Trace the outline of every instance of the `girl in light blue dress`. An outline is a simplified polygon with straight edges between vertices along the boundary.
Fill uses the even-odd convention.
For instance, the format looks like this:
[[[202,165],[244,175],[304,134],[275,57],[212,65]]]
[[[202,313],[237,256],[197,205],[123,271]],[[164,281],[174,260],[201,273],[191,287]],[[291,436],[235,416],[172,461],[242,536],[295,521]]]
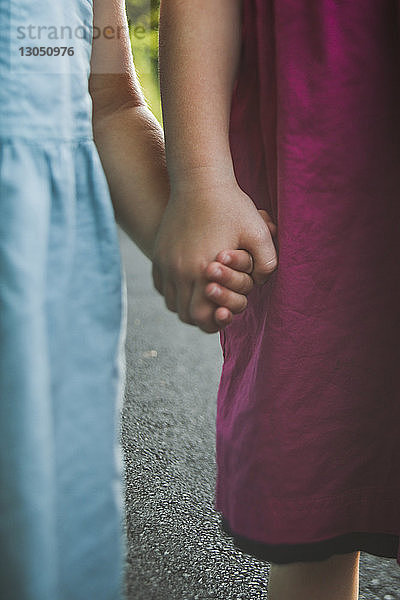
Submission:
[[[114,600],[121,597],[124,549],[122,522],[121,455],[118,434],[124,375],[125,296],[115,218],[149,258],[169,192],[165,167],[162,132],[148,109],[137,83],[131,59],[123,1],[95,0],[96,41],[92,55],[93,11],[92,0],[0,0],[0,498],[0,598],[7,600]],[[251,287],[251,278],[241,271],[249,270],[249,256],[243,252],[232,253],[232,270],[223,267],[220,275],[213,276],[214,262],[206,274],[220,285],[220,301],[203,298],[209,317],[215,313],[217,330],[244,307],[244,295]]]

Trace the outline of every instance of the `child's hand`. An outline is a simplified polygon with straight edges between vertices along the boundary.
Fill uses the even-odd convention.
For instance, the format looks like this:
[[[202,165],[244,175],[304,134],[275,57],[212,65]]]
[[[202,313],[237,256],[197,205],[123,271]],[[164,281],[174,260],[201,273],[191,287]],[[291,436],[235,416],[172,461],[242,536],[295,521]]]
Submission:
[[[254,262],[251,254],[244,250],[223,250],[217,255],[216,260],[209,264],[205,272],[205,276],[212,282],[205,287],[205,296],[220,306],[214,311],[214,319],[216,324],[222,329],[231,323],[234,315],[243,312],[247,306],[247,300],[246,296],[250,293],[254,286],[254,282],[251,276],[254,266]],[[272,236],[276,238],[277,228],[266,211],[259,210],[260,214],[269,228]]]
[[[205,296],[205,288],[209,280],[204,274],[210,262],[214,262],[221,249],[245,249],[253,256],[254,264],[252,275],[254,282],[258,284],[264,284],[277,266],[277,256],[270,229],[252,201],[238,186],[236,180],[206,184],[191,179],[176,185],[173,190],[162,220],[155,242],[153,260],[153,279],[156,289],[164,296],[167,307],[172,311],[177,313],[183,322],[195,325],[207,333],[213,333],[222,328],[214,320],[216,304]]]
[[[208,299],[218,305],[214,312],[214,319],[217,326],[221,329],[231,323],[234,314],[242,313],[247,306],[247,296],[253,288],[254,284],[253,280],[250,274],[253,269],[253,260],[251,255],[245,250],[227,250],[219,253],[217,260],[210,263],[205,270],[205,277],[212,283],[208,283],[205,288],[205,294]]]

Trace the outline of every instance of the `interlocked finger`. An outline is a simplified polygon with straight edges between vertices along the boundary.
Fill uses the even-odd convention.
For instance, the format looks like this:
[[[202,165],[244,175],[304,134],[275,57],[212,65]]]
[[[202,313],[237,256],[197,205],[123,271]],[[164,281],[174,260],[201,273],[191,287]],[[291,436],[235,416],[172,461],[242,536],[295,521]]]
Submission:
[[[240,294],[248,294],[252,289],[254,285],[252,278],[249,274],[234,270],[216,261],[209,264],[205,272],[206,277],[210,281],[218,283],[221,286],[229,289]]]

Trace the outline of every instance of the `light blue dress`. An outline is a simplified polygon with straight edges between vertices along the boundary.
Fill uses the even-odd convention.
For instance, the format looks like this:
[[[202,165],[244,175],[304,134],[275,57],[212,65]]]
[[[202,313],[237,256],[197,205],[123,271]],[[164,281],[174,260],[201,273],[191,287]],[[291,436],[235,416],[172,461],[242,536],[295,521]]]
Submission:
[[[125,286],[115,221],[107,184],[92,137],[91,110],[88,81],[91,46],[92,3],[88,0],[0,0],[0,451],[0,598],[6,600],[115,600],[121,597],[124,551],[121,472],[122,456],[119,441],[119,421],[124,379],[124,342],[126,313]],[[46,56],[21,56],[25,47],[45,47]],[[73,52],[57,55],[56,47],[72,47]]]

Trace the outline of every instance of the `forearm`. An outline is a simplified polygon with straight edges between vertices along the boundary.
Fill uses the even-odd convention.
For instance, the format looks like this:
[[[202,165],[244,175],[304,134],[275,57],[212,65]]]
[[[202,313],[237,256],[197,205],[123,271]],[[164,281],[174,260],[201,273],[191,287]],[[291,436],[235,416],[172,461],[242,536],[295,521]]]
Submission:
[[[167,160],[172,186],[195,180],[206,184],[223,179],[228,180],[234,178],[229,142],[229,123],[232,92],[239,60],[241,41],[241,0],[162,0],[160,26],[160,67]]]
[[[162,129],[146,105],[132,106],[127,105],[104,116],[94,117],[94,134],[96,143],[108,182],[117,222],[151,260],[155,237],[169,196],[169,186],[165,162],[164,143]]]

